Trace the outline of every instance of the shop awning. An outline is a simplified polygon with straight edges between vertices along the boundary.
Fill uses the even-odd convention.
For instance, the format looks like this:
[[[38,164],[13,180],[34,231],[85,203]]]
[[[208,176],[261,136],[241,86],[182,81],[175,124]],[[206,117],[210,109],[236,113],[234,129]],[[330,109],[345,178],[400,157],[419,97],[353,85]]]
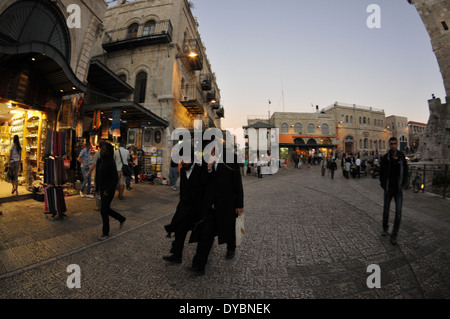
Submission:
[[[287,145],[298,146],[304,148],[332,148],[337,146],[334,144],[310,144],[306,143],[302,144],[297,143],[294,141],[298,138],[305,140],[312,138],[322,138],[326,137],[331,138],[334,136],[315,136],[292,134],[280,134],[279,137],[279,145]]]
[[[134,92],[134,88],[129,85],[125,82],[121,80],[118,76],[97,59],[93,59],[90,63],[90,66],[87,80],[91,84],[105,93],[110,95],[114,95],[120,93],[130,94]]]
[[[280,134],[279,137],[279,142],[280,146],[282,144],[295,145],[294,140],[292,135],[286,135]]]
[[[85,84],[78,79],[64,56],[52,47],[44,43],[36,42],[16,45],[4,45],[0,43],[0,64],[20,66],[27,66],[35,69],[39,71],[47,85],[53,89],[58,95],[66,95],[86,92],[87,88]]]
[[[126,125],[131,128],[149,127],[154,126],[164,127],[168,127],[169,123],[165,120],[155,114],[141,105],[132,101],[115,101],[113,102],[109,102],[97,104],[84,104],[82,108],[85,115],[89,116],[93,114],[96,110],[100,110],[102,113],[102,118],[108,119],[112,118],[112,113],[113,109],[119,109],[122,111],[121,120],[126,121]]]

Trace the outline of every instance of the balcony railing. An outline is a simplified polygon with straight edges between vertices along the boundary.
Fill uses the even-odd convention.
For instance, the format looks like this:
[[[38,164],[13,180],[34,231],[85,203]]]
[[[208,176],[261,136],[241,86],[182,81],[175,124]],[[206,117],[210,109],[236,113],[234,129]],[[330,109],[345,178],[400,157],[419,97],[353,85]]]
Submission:
[[[145,46],[154,44],[169,43],[172,41],[172,37],[173,29],[170,20],[162,20],[150,25],[148,24],[141,24],[109,31],[106,31],[103,40],[102,46],[107,52],[132,48],[141,46]]]
[[[191,39],[187,41],[186,41],[183,46],[183,53],[182,58],[185,62],[189,64],[190,68],[193,70],[202,70],[203,68],[203,55],[201,47],[199,41],[196,39]]]
[[[196,115],[203,115],[204,111],[204,105],[206,104],[206,100],[204,94],[202,90],[199,86],[195,85],[191,85],[181,89],[181,95],[182,95],[179,99],[179,101],[191,114]]]

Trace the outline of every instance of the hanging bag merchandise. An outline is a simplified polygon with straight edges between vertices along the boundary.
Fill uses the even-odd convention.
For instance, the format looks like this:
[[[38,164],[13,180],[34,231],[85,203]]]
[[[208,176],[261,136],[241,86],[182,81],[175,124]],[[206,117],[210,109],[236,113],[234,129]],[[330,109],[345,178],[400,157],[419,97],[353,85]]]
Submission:
[[[242,214],[236,218],[236,245],[238,246],[241,244],[243,237],[245,233],[244,218],[244,214]]]
[[[122,171],[123,175],[127,177],[131,176],[132,172],[132,171],[131,167],[127,164],[124,164],[123,159],[122,157],[120,148],[118,149],[121,160],[123,166],[122,167]]]

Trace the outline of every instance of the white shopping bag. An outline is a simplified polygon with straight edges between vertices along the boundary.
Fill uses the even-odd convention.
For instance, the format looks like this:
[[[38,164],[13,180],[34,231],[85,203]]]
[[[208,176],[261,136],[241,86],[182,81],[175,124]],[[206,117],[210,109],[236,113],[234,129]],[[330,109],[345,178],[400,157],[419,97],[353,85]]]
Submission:
[[[236,245],[238,246],[241,244],[243,237],[245,233],[244,220],[244,214],[241,214],[243,215],[237,217],[236,222]]]

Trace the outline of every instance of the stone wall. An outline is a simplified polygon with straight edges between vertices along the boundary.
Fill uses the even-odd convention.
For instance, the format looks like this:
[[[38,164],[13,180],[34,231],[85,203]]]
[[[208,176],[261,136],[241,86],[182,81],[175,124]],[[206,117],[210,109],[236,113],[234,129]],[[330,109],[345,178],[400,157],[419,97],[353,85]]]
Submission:
[[[418,152],[423,160],[431,160],[435,163],[448,163],[450,154],[449,150],[450,144],[450,117],[449,113],[450,101],[450,1],[446,0],[409,0],[416,8],[429,34],[433,50],[436,56],[439,67],[441,72],[446,93],[446,102],[442,103],[440,98],[434,98],[428,101],[430,116],[424,136],[422,144],[419,148]]]

